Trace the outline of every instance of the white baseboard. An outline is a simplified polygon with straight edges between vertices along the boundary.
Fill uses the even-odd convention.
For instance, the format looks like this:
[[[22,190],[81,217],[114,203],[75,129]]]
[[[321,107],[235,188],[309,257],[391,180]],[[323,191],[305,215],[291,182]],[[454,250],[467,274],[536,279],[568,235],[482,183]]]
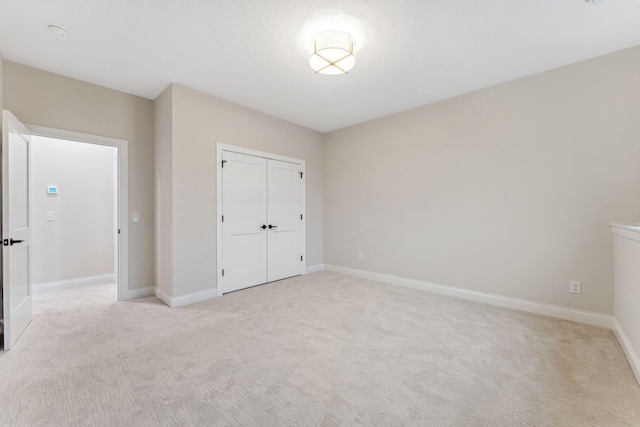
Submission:
[[[155,290],[155,295],[160,299],[167,305],[172,308],[176,308],[207,300],[214,298],[218,296],[217,289],[210,290],[198,292],[193,293],[175,297],[170,297],[159,289],[157,287]]]
[[[155,295],[154,294],[154,287],[145,287],[145,288],[130,290],[128,291],[126,296],[127,297],[122,300],[131,300],[139,298],[142,298]]]
[[[613,330],[621,346],[634,373],[639,385],[640,385],[640,358],[633,348],[617,319],[614,316],[613,321]]]
[[[613,329],[613,317],[608,315],[574,309],[492,294],[469,290],[411,279],[343,267],[329,264],[325,264],[326,270],[362,278],[373,281],[413,288],[484,303],[514,309],[563,319],[610,329]]]
[[[318,265],[309,266],[305,267],[305,274],[309,274],[325,270],[325,265],[323,264],[316,264]]]
[[[172,298],[163,292],[163,291],[156,287],[155,290],[155,296],[165,303],[167,306],[172,307],[172,301],[171,303]]]
[[[108,274],[106,275],[102,275],[78,278],[74,279],[41,283],[32,285],[32,294],[38,294],[59,290],[69,289],[83,286],[99,284],[116,283],[115,274]]]

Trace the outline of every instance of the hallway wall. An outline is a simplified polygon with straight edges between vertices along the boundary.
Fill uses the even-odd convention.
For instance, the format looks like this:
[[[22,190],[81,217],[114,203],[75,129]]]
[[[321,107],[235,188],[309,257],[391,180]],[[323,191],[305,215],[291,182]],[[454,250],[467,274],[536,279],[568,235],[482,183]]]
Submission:
[[[32,136],[32,280],[34,287],[46,283],[97,276],[113,275],[115,270],[114,254],[115,218],[116,148],[43,137]],[[47,187],[57,185],[58,195],[47,194]],[[53,221],[47,219],[47,212],[55,214]]]

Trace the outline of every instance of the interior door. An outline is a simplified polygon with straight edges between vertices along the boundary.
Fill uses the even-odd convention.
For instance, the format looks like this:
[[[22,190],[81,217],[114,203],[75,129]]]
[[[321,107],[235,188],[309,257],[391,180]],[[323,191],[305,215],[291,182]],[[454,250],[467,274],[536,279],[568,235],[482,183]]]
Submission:
[[[30,135],[27,129],[9,112],[5,110],[3,114],[2,163],[2,225],[3,253],[2,270],[4,333],[4,349],[10,350],[32,320],[31,258],[30,199]]]
[[[265,283],[267,282],[267,214],[266,159],[259,157],[223,151],[222,156],[222,201],[223,209],[222,230],[223,246],[222,267],[223,271],[222,284],[223,293],[229,292]]]
[[[303,223],[302,210],[302,197],[303,181],[300,165],[276,160],[268,160],[267,166],[268,172],[268,266],[268,282],[290,277],[301,274],[303,265],[302,252],[302,227]]]

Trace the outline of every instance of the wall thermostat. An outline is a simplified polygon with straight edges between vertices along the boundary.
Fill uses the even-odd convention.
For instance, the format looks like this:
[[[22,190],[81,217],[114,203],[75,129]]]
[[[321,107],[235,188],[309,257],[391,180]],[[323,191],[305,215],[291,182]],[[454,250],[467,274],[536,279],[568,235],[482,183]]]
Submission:
[[[58,194],[58,190],[57,186],[48,186],[47,189],[47,193],[50,194]]]

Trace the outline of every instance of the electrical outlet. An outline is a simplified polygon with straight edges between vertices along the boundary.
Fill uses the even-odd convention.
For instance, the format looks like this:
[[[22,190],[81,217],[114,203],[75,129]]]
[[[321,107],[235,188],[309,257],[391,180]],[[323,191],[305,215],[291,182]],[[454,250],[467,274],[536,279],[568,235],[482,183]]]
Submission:
[[[359,252],[358,255],[358,260],[362,261],[364,260],[364,256],[362,252]]]
[[[570,292],[573,293],[580,294],[581,292],[581,282],[577,281],[570,281]]]

